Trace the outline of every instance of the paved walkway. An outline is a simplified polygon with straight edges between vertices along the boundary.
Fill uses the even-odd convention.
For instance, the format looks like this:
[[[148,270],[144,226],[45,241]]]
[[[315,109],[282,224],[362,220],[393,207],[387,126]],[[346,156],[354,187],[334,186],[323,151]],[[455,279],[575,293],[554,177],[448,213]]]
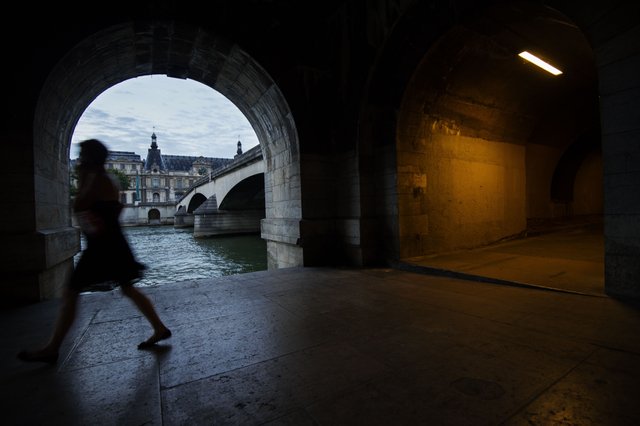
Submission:
[[[334,269],[294,268],[194,282],[175,283],[146,290],[175,335],[152,351],[138,351],[135,346],[150,333],[146,322],[119,292],[83,295],[78,319],[56,366],[25,364],[15,358],[17,351],[45,340],[58,307],[55,300],[1,313],[0,384],[3,424],[128,425],[522,425],[636,425],[640,423],[640,309],[608,298],[437,277],[390,269]]]
[[[530,237],[508,241],[480,248],[449,253],[405,259],[398,267],[414,271],[475,280],[525,286],[533,286],[604,297],[604,248],[603,225],[598,219],[594,222],[585,221],[571,224],[558,223],[555,227],[551,224],[543,224],[533,227]]]

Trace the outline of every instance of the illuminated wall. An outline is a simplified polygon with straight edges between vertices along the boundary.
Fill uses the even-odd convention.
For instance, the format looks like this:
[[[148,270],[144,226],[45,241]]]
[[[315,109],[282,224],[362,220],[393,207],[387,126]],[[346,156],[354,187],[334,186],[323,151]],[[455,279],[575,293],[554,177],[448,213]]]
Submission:
[[[508,8],[498,6],[475,20],[456,25],[434,43],[415,70],[403,96],[397,125],[398,215],[400,258],[405,258],[480,246],[525,233],[528,219],[568,219],[577,215],[602,214],[602,177],[595,69],[591,50],[583,35],[574,27],[559,24],[565,17],[549,10]],[[549,51],[553,33],[562,38],[577,60],[583,61],[581,73],[569,68],[567,75],[553,76],[519,58],[517,52],[533,47],[538,51]],[[532,43],[540,34],[545,34],[545,42]],[[558,51],[554,57],[567,60]]]
[[[526,228],[525,195],[526,191],[525,148],[521,145],[459,135],[438,127],[437,123],[425,121],[423,127],[425,137],[419,141],[423,152],[407,151],[399,153],[399,162],[403,164],[398,176],[400,229],[402,255],[421,254],[467,247],[474,247],[520,233]]]

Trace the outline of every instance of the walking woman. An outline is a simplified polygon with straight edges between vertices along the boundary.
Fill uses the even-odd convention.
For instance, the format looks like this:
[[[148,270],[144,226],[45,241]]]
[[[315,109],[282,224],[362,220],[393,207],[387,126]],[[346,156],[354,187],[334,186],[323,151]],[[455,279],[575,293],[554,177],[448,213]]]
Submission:
[[[74,205],[74,212],[86,237],[87,247],[83,252],[64,293],[62,304],[55,328],[49,341],[43,348],[33,351],[23,351],[18,354],[19,359],[29,362],[41,362],[56,363],[60,347],[75,318],[79,293],[92,285],[109,281],[114,281],[119,285],[124,295],[131,299],[153,327],[153,335],[138,345],[139,349],[148,348],[160,341],[171,337],[171,332],[162,322],[150,300],[132,285],[143,276],[144,265],[137,262],[123,233],[119,221],[122,205],[119,200],[119,190],[112,176],[104,169],[108,151],[104,144],[94,138],[80,143],[79,170],[79,189]]]

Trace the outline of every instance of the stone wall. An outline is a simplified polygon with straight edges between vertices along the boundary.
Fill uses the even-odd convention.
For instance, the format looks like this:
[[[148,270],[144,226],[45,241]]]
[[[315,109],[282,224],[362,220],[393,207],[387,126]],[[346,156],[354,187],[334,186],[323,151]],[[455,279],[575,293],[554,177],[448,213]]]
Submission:
[[[226,2],[224,13],[212,13],[207,3],[127,2],[116,0],[105,5],[99,16],[69,2],[43,5],[47,13],[33,14],[26,2],[21,12],[30,19],[29,41],[9,26],[2,27],[9,84],[5,98],[11,109],[1,130],[5,153],[11,157],[2,173],[9,192],[0,221],[3,242],[3,292],[40,298],[55,292],[78,245],[71,235],[68,196],[69,145],[75,124],[90,102],[104,90],[126,79],[151,73],[194,79],[221,92],[236,104],[255,128],[264,154],[266,216],[261,222],[261,235],[267,242],[270,268],[338,262],[377,265],[407,254],[405,247],[432,247],[412,241],[432,226],[432,209],[439,205],[471,225],[473,207],[482,211],[482,228],[496,229],[485,219],[495,213],[505,226],[476,241],[507,235],[521,226],[521,220],[498,214],[500,203],[535,214],[546,209],[542,197],[528,204],[516,192],[539,198],[549,173],[525,174],[526,144],[542,142],[534,135],[544,121],[549,135],[556,123],[568,123],[595,92],[595,108],[601,123],[606,259],[606,288],[611,295],[640,298],[640,198],[636,196],[640,187],[640,71],[639,2],[555,0],[523,4],[534,14],[542,11],[542,19],[507,19],[509,25],[530,24],[541,44],[549,26],[568,20],[548,47],[565,47],[563,58],[573,57],[561,85],[536,76],[516,60],[517,32],[500,26],[485,11],[513,4],[509,2],[409,2],[398,0],[375,2],[319,2],[309,9],[306,2]],[[445,120],[460,134],[432,130],[426,123]],[[461,194],[469,206],[458,212],[452,203]],[[580,122],[563,129],[563,137],[576,135]],[[460,185],[467,172],[476,178],[472,187]],[[322,257],[327,242],[335,249],[331,258]],[[431,200],[428,194],[432,186],[445,188]],[[564,46],[575,34],[587,41]],[[481,151],[501,151],[501,162]],[[422,141],[433,144],[432,159],[427,147],[414,147]],[[532,187],[529,176],[539,176],[540,186]],[[540,107],[548,92],[553,101]],[[593,180],[598,173],[594,168],[586,174]],[[60,242],[62,257],[52,247]],[[438,176],[429,175],[434,168],[442,169]],[[449,55],[431,55],[438,48]],[[451,145],[468,151],[450,152]],[[552,151],[548,161],[558,158]]]

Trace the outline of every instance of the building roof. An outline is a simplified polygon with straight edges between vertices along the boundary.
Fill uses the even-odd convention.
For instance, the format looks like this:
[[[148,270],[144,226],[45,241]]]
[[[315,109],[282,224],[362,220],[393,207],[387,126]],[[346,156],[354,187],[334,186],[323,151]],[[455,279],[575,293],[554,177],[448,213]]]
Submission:
[[[147,158],[144,166],[145,170],[153,170],[155,165],[159,170],[176,171],[182,171],[186,172],[190,170],[196,162],[209,166],[213,169],[223,166],[232,161],[234,159],[217,158],[197,156],[162,155],[157,143],[157,137],[154,132],[151,137],[152,141],[150,148],[148,151]]]
[[[219,158],[189,156],[167,155],[163,155],[164,164],[167,170],[178,171],[189,171],[195,162],[205,165],[209,165],[212,169],[216,169],[225,165],[234,160],[233,159]]]
[[[164,165],[163,157],[161,154],[161,150],[156,147],[158,146],[154,144],[148,151],[145,164],[145,170],[151,170],[155,168],[159,170],[166,170],[165,163]]]
[[[152,143],[147,154],[146,160],[141,159],[141,155],[128,151],[109,151],[107,159],[107,162],[122,161],[142,163],[144,170],[151,171],[155,166],[160,170],[169,172],[174,171],[189,172],[196,162],[196,169],[201,165],[208,166],[214,170],[224,166],[234,160],[231,158],[220,158],[197,156],[167,155],[162,155],[161,151],[158,147],[156,134],[152,133]],[[77,159],[71,159],[71,167],[75,166]]]
[[[108,154],[107,161],[124,161],[141,162],[140,155],[133,153],[135,152],[119,151],[109,151]]]

